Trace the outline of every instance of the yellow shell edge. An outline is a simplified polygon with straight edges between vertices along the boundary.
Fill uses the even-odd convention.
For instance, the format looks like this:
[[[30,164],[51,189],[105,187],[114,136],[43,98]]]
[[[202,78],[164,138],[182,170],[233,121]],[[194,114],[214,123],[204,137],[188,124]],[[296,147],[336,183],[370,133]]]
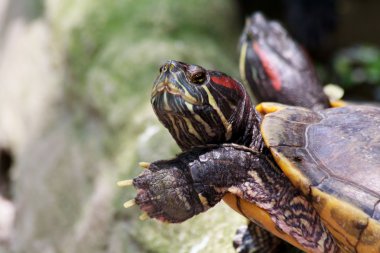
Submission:
[[[263,115],[271,113],[278,111],[279,111],[288,107],[288,106],[279,103],[269,102],[264,102],[259,104],[255,107],[258,112]]]
[[[309,251],[306,249],[294,239],[294,238],[278,229],[268,213],[263,209],[253,204],[242,199],[239,199],[240,203],[238,208],[237,203],[238,201],[236,196],[228,192],[223,198],[224,202],[237,212],[244,216],[248,219],[258,224],[276,236],[286,241],[296,247],[304,251],[305,253]],[[243,213],[240,211],[242,209]]]

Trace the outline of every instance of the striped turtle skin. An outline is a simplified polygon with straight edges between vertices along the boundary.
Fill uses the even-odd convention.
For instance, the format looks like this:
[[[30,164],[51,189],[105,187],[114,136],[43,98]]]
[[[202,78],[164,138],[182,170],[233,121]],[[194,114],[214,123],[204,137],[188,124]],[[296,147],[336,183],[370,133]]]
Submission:
[[[220,72],[214,71],[208,71],[201,67],[196,65],[190,65],[176,61],[170,61],[160,68],[160,73],[155,82],[152,93],[151,101],[154,111],[163,125],[168,129],[182,150],[186,150],[194,146],[209,144],[216,144],[230,142],[239,143],[245,145],[249,145],[252,140],[252,129],[258,121],[258,117],[248,117],[252,108],[250,99],[244,88],[240,83],[228,76]]]

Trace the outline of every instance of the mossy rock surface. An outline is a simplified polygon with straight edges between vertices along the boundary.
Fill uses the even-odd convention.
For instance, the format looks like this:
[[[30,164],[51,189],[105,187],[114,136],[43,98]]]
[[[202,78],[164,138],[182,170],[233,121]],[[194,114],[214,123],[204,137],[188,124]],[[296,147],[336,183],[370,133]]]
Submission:
[[[84,252],[124,252],[233,252],[231,240],[237,227],[245,221],[222,203],[206,213],[178,225],[162,224],[153,220],[142,222],[138,220],[140,212],[137,208],[124,209],[122,203],[134,197],[135,189],[117,189],[116,181],[133,177],[142,172],[137,165],[139,161],[151,161],[173,157],[179,150],[167,131],[159,124],[150,106],[150,91],[160,65],[167,60],[174,59],[201,65],[211,69],[219,69],[238,78],[237,55],[236,46],[239,34],[236,2],[232,0],[190,1],[164,0],[160,1],[146,0],[139,1],[127,0],[104,1],[98,0],[45,0],[40,14],[24,23],[26,29],[42,23],[46,35],[39,59],[47,59],[48,65],[37,73],[38,65],[29,64],[30,71],[46,78],[36,81],[31,74],[29,81],[36,84],[29,94],[37,100],[41,91],[45,91],[43,99],[50,102],[41,105],[40,117],[34,117],[33,111],[26,110],[26,118],[40,122],[31,134],[26,126],[22,133],[29,138],[14,146],[17,162],[14,169],[14,197],[17,213],[14,236],[6,249],[12,252]],[[24,40],[39,42],[41,37],[30,36]],[[21,90],[29,86],[20,82]]]

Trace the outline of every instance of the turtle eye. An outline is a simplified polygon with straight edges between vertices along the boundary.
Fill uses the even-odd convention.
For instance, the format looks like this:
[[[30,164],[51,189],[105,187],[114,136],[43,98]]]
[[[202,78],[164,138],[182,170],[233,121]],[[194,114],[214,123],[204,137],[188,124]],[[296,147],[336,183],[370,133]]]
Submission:
[[[202,71],[201,72],[197,72],[192,74],[190,77],[190,81],[195,84],[203,84],[206,80],[206,73]]]

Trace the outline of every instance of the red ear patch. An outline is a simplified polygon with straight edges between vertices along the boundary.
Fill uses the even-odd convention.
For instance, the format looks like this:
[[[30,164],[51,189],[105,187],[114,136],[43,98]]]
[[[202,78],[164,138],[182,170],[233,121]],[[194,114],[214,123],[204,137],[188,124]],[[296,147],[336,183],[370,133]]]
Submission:
[[[252,48],[253,46],[253,49],[258,55],[260,59],[263,66],[264,70],[268,76],[271,81],[271,83],[273,87],[276,91],[280,91],[281,89],[281,81],[279,77],[274,68],[271,67],[270,63],[267,58],[264,52],[262,52],[257,42],[254,42]]]
[[[226,76],[211,76],[211,80],[216,84],[223,86],[227,88],[235,90],[239,90],[240,92],[240,88],[238,84],[237,84],[235,80],[230,77]]]

